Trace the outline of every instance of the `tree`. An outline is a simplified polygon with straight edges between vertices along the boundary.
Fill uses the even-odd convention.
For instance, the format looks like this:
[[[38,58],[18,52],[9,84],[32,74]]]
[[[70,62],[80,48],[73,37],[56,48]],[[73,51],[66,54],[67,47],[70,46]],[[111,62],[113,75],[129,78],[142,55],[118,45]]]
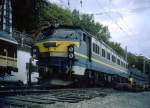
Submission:
[[[125,59],[126,54],[125,50],[122,48],[120,43],[114,42],[109,41],[108,45],[118,53],[119,55],[124,57]]]

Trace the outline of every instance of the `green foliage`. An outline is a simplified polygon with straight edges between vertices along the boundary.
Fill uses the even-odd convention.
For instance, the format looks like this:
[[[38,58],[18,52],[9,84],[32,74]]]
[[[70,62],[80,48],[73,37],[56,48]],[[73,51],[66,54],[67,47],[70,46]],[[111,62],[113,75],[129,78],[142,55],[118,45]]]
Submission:
[[[52,5],[53,4],[49,5],[43,9],[44,11],[42,17],[42,19],[48,21],[52,24],[56,24],[67,25],[71,25],[72,23],[72,15],[70,11],[68,10],[63,9],[54,4]]]
[[[129,66],[131,67],[135,67],[135,63],[139,62],[138,61],[137,56],[129,52],[128,54],[128,58]]]
[[[121,47],[121,44],[116,42],[111,42],[111,40],[108,44],[111,48],[115,50],[117,53],[125,58],[126,54],[125,50]]]
[[[129,66],[135,68],[139,69],[139,70],[143,71],[143,66],[145,60],[145,72],[150,74],[150,60],[145,58],[144,56],[140,56],[130,53],[128,53],[128,58]]]

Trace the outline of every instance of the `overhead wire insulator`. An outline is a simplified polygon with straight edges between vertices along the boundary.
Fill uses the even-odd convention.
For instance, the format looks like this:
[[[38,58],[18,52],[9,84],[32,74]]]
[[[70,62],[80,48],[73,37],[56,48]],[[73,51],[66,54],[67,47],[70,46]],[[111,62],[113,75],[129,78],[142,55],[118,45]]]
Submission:
[[[70,0],[68,0],[68,7],[70,7]]]
[[[83,3],[82,1],[83,0],[80,0],[80,2],[81,8]]]

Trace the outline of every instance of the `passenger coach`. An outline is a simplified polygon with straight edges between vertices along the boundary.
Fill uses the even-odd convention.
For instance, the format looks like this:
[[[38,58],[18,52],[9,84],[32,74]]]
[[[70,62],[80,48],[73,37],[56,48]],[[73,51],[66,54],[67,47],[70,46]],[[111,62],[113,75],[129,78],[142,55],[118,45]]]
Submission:
[[[40,76],[40,80],[52,80],[53,78],[57,78],[65,80],[79,80],[79,78],[83,80],[83,79],[90,80],[92,83],[101,81],[110,82],[118,81],[119,82],[126,82],[128,78],[128,62],[122,57],[118,55],[115,51],[102,41],[97,40],[96,38],[87,32],[83,29],[79,27],[65,26],[60,26],[56,28],[53,28],[50,27],[42,31],[37,37],[37,41],[34,46],[33,49],[33,56],[38,60],[37,64],[38,64]]]

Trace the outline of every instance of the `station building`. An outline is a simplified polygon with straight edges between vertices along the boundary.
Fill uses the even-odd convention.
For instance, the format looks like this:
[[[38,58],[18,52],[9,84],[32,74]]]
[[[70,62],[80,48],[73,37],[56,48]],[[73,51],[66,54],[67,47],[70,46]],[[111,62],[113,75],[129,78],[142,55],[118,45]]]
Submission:
[[[31,45],[33,44],[33,40],[30,35],[27,35],[27,34],[23,32],[23,33],[13,29],[12,24],[12,3],[11,5],[12,0],[0,0],[0,31],[5,33],[6,34],[7,34],[6,38],[14,39],[18,42],[17,55],[17,62],[18,72],[12,72],[12,74],[4,77],[1,79],[8,81],[20,81],[26,84],[28,83],[29,75],[29,64],[31,57]],[[37,80],[36,77],[32,77],[33,81],[35,81]],[[38,74],[36,73],[32,73],[33,75],[38,77]],[[35,64],[34,62],[33,64]]]

